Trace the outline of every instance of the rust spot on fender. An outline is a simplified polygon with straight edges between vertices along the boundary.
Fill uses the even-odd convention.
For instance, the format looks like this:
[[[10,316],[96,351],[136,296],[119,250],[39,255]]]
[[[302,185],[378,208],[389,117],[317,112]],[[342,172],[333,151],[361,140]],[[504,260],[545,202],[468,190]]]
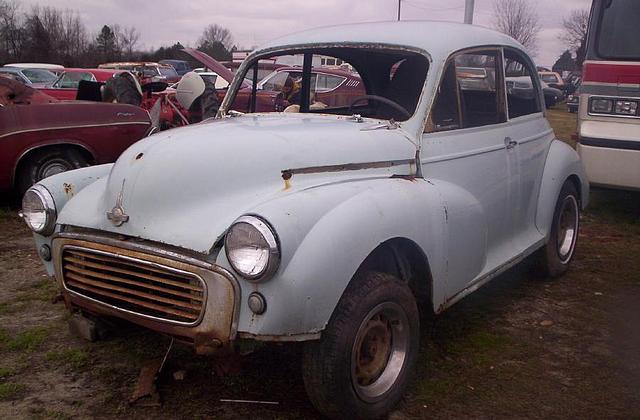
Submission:
[[[67,183],[63,183],[63,188],[66,195],[71,197],[72,196],[75,194],[73,184]]]

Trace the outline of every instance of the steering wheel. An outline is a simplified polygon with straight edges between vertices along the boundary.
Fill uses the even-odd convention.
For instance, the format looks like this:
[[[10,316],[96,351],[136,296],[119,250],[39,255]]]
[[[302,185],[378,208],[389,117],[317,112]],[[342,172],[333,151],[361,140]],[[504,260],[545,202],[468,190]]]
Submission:
[[[373,100],[381,102],[393,108],[399,112],[408,119],[411,115],[404,107],[397,103],[385,97],[380,96],[376,95],[364,95],[357,97],[353,100],[349,106],[349,114],[352,114],[354,105],[365,100]]]

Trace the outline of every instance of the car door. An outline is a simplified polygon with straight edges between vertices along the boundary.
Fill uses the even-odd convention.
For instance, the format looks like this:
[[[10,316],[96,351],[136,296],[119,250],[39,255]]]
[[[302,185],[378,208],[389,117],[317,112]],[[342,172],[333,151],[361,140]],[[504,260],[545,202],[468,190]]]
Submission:
[[[504,102],[504,85],[501,67],[502,55],[499,49],[489,48],[458,53],[449,60],[442,77],[423,137],[421,156],[424,177],[438,187],[443,199],[448,232],[446,248],[447,262],[447,275],[446,294],[449,299],[506,262],[511,254],[512,224],[509,219],[510,209],[512,205],[510,177],[505,139],[510,133],[506,120],[506,106]]]
[[[544,116],[539,81],[533,64],[526,55],[512,48],[504,48],[505,79],[507,82],[505,91],[507,102],[509,131],[506,142],[510,145],[507,149],[508,166],[513,184],[512,189],[513,206],[509,215],[514,228],[513,241],[516,251],[523,252],[543,238],[535,226],[535,218],[537,207],[537,200],[548,149],[554,136],[552,130]]]

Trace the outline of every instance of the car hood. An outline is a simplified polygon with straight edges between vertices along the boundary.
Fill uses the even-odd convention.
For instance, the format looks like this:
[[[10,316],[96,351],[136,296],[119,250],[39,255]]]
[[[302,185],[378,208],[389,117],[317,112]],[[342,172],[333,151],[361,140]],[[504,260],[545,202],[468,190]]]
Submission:
[[[339,116],[298,114],[254,114],[216,120],[156,134],[138,142],[125,151],[114,165],[108,177],[99,180],[80,191],[61,211],[58,223],[107,231],[169,244],[205,253],[209,251],[237,217],[250,212],[260,204],[306,188],[372,176],[411,175],[414,169],[415,146],[402,129],[375,129],[378,121],[368,120],[360,123]],[[116,226],[106,217],[118,204],[130,218],[120,226]],[[290,180],[285,171],[293,169]]]
[[[186,53],[222,78],[230,84],[234,77],[234,73],[229,70],[222,64],[207,54],[201,51],[191,48],[184,48],[182,51]],[[243,82],[243,86],[248,86],[249,85]]]

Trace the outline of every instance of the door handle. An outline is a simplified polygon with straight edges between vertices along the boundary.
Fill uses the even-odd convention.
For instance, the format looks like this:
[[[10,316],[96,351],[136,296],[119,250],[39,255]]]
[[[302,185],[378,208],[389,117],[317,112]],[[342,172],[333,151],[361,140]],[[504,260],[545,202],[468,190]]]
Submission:
[[[510,138],[511,137],[505,137],[504,141],[506,149],[511,149],[515,147],[518,143]]]

